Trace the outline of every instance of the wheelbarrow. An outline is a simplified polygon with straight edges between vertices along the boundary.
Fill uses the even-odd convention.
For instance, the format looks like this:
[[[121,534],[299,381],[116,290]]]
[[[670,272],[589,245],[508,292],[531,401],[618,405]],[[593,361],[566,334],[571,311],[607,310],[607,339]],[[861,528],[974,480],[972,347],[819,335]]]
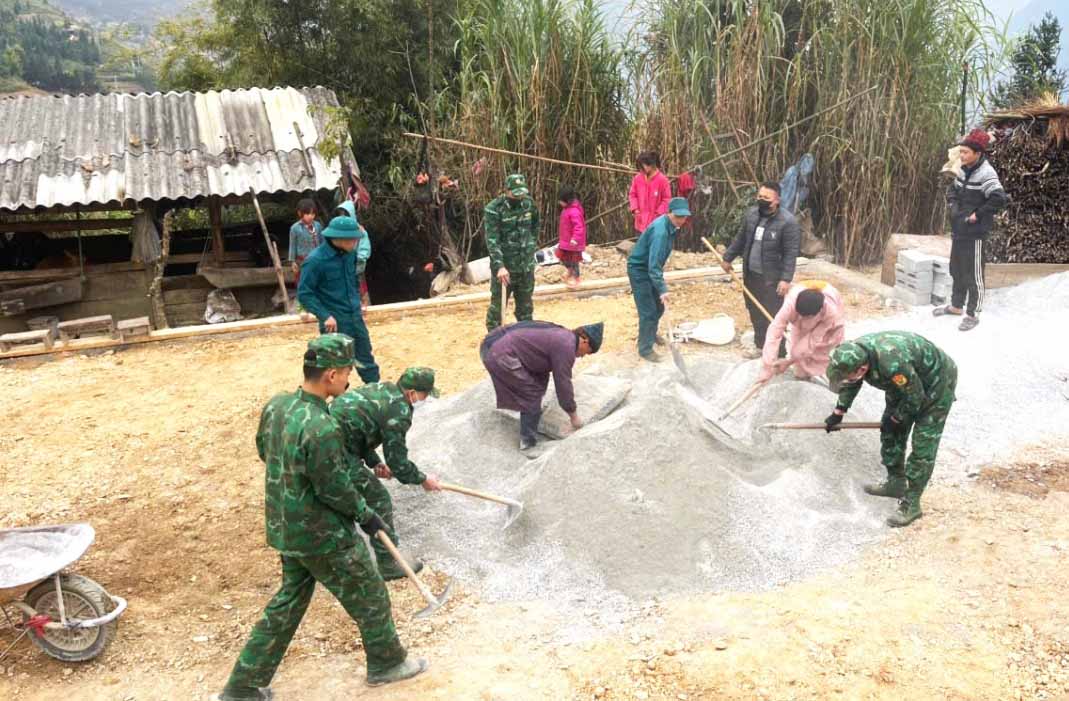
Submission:
[[[0,607],[7,622],[19,635],[0,655],[1,661],[23,637],[27,636],[48,655],[64,662],[82,662],[98,657],[114,636],[118,618],[127,608],[127,600],[109,594],[100,584],[86,577],[62,570],[81,558],[95,539],[95,530],[88,523],[0,530]]]

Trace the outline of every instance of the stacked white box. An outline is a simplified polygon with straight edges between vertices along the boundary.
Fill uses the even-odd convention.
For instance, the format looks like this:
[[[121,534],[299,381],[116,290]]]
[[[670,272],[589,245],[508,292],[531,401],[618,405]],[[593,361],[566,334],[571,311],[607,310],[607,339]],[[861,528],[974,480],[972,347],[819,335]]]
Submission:
[[[904,250],[899,252],[895,270],[895,297],[911,306],[922,305],[931,303],[935,286],[936,272],[935,264],[937,257],[914,250]]]

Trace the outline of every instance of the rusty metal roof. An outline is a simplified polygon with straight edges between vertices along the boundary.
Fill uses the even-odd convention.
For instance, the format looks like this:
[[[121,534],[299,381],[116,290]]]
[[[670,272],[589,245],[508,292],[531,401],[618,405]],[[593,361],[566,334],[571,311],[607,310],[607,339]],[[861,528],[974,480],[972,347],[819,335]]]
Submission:
[[[21,210],[163,200],[193,199],[211,195],[245,195],[252,187],[259,193],[296,192],[335,188],[342,172],[339,158],[328,162],[317,149],[324,137],[327,115],[322,108],[339,105],[332,90],[318,88],[260,88],[204,93],[105,94],[73,96],[20,97],[0,99],[0,210]],[[352,160],[348,150],[342,157]]]

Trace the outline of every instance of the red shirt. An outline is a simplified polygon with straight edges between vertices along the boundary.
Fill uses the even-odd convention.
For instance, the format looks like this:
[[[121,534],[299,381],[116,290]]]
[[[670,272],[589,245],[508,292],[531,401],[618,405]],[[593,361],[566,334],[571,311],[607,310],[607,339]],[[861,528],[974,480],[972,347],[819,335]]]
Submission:
[[[671,188],[668,178],[659,170],[652,178],[647,179],[645,173],[639,172],[633,179],[629,193],[629,204],[632,211],[637,211],[634,216],[634,226],[636,231],[643,232],[653,220],[662,215],[667,213],[669,202],[671,198]]]

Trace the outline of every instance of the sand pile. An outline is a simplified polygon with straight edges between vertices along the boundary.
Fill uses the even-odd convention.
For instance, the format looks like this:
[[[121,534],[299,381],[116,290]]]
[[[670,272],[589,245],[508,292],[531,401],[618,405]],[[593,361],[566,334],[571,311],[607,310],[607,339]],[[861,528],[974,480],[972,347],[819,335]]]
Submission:
[[[516,421],[494,410],[492,388],[486,383],[420,411],[409,439],[415,461],[450,480],[522,499],[527,507],[520,521],[502,533],[503,510],[453,495],[437,497],[403,489],[398,500],[402,534],[450,572],[475,585],[490,599],[556,598],[561,601],[619,596],[635,599],[668,593],[764,588],[851,558],[861,546],[885,533],[882,519],[895,504],[861,494],[859,481],[880,475],[875,437],[847,433],[761,440],[749,436],[752,421],[779,421],[790,415],[826,415],[835,398],[818,385],[790,380],[775,383],[741,420],[728,425],[744,441],[725,443],[708,430],[701,413],[714,411],[705,399],[722,408],[753,380],[754,362],[725,375],[726,363],[690,356],[691,373],[700,389],[697,395],[683,389],[672,363],[616,371],[634,386],[625,404],[610,416],[561,441],[548,442],[541,456],[531,461],[518,454]],[[604,365],[590,371],[610,375]]]

